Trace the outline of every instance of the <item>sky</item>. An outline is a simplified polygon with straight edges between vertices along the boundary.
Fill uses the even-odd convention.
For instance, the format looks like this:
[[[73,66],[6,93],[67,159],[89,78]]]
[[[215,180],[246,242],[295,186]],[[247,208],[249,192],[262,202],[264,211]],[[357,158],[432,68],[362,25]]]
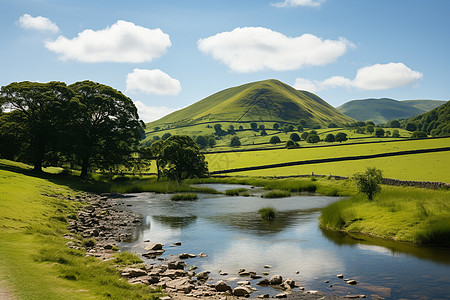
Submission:
[[[391,98],[399,100],[421,99],[450,100],[450,1],[446,0],[206,0],[133,0],[127,1],[103,0],[0,0],[0,87],[13,82],[28,81],[44,82],[61,81],[70,84],[79,81],[90,80],[111,86],[131,98],[137,106],[141,119],[148,122],[189,105],[223,89],[265,79],[277,79],[298,89],[313,92],[335,107],[351,100],[370,98]]]

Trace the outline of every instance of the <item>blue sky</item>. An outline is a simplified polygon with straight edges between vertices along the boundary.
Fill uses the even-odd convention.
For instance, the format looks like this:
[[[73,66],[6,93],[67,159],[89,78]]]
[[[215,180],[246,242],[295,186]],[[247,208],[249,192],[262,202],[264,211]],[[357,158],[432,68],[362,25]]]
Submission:
[[[204,0],[145,0],[140,1],[86,0],[0,0],[0,86],[19,81],[63,81],[69,84],[80,80],[91,80],[109,85],[123,92],[137,103],[142,120],[149,121],[175,110],[186,106],[223,89],[255,81],[274,78],[300,89],[312,91],[334,106],[338,106],[350,100],[366,98],[423,99],[450,100],[450,17],[450,0],[230,0],[226,1]]]

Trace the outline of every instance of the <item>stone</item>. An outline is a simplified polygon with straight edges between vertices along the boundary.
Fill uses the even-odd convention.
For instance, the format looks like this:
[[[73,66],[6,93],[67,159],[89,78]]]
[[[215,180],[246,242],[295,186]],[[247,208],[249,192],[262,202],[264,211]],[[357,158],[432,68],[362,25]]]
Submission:
[[[237,284],[242,286],[246,285],[250,285],[250,282],[248,281],[238,281]]]
[[[264,268],[271,268],[271,266],[269,265],[264,265]]]
[[[253,279],[259,279],[263,277],[260,275],[255,274],[251,274],[250,277]]]
[[[341,279],[345,276],[343,274],[339,274],[335,276],[338,278],[342,278]]]
[[[282,276],[280,275],[274,275],[274,277],[273,275],[269,281],[270,284],[273,285],[278,285],[282,283]]]
[[[366,298],[366,295],[347,295],[343,297],[346,298],[353,299],[362,298]]]
[[[241,296],[245,297],[249,295],[252,291],[250,290],[246,287],[242,286],[237,286],[233,291],[233,295],[237,296]]]
[[[205,271],[201,272],[197,274],[196,275],[197,279],[200,280],[207,280],[209,276],[210,272],[211,271]]]
[[[182,253],[177,256],[181,259],[187,259],[196,257],[196,255],[192,254],[184,253]]]
[[[207,257],[207,255],[205,253],[201,252],[201,254],[200,252],[198,256],[201,257]]]
[[[183,244],[180,242],[176,242],[170,245],[172,247],[176,246],[180,246]]]
[[[136,277],[143,276],[147,275],[147,272],[144,270],[136,268],[125,268],[122,272],[122,276],[127,277],[133,278]]]
[[[271,296],[268,294],[262,294],[264,295],[259,295],[258,298],[268,298]]]
[[[183,270],[186,265],[184,261],[176,260],[178,261],[169,261],[168,265],[168,269],[178,269]]]
[[[356,285],[357,283],[357,281],[356,280],[352,280],[350,279],[346,281],[347,284],[352,285]]]
[[[278,294],[274,297],[277,298],[287,298],[287,294],[283,293],[279,293],[281,294]]]
[[[226,281],[220,280],[214,286],[215,290],[219,292],[223,292],[232,291],[232,289]]]
[[[284,282],[284,284],[285,284],[291,288],[294,288],[295,286],[295,282],[294,280],[289,278],[288,280],[287,278]]]
[[[270,283],[271,282],[267,279],[263,279],[261,280],[257,283],[255,284],[260,285],[269,285]]]
[[[144,249],[148,251],[151,250],[161,250],[163,247],[163,245],[159,243],[148,243],[150,244],[146,245]]]
[[[222,272],[218,274],[222,276],[226,276],[229,274],[226,272]]]
[[[178,278],[180,279],[171,280],[166,282],[166,287],[172,289],[177,290],[175,291],[180,291],[186,294],[190,293],[194,287],[194,285],[190,283],[188,278]]]

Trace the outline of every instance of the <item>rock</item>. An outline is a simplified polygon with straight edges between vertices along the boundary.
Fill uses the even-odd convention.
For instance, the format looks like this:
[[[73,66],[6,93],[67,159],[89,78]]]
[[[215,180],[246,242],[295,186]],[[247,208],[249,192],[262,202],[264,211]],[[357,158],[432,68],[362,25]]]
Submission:
[[[343,297],[346,298],[355,299],[358,298],[366,298],[366,295],[347,295]]]
[[[341,279],[345,276],[343,274],[339,274],[335,276],[338,278],[342,278]]]
[[[284,282],[284,284],[285,284],[291,288],[294,288],[295,286],[295,282],[294,280],[289,278],[288,280],[287,278]]]
[[[168,265],[168,269],[176,269],[183,270],[186,265],[184,261],[180,261],[176,260],[178,261],[169,261]]]
[[[197,274],[196,275],[197,279],[200,280],[207,280],[209,276],[210,271],[204,271],[202,272],[201,272]]]
[[[329,281],[327,280],[325,280],[324,283],[329,283]]]
[[[243,296],[245,297],[249,295],[252,291],[246,287],[242,286],[237,286],[233,291],[233,295],[238,296]]]
[[[194,265],[190,267],[189,270],[190,271],[196,270],[198,267]]]
[[[237,284],[241,286],[248,285],[250,285],[250,282],[248,281],[238,281]]]
[[[169,296],[165,296],[165,297],[158,298],[161,300],[169,300],[173,299]]]
[[[352,285],[356,285],[357,283],[357,281],[356,280],[352,280],[350,279],[346,281],[347,284]]]
[[[278,294],[274,297],[277,298],[287,298],[287,294],[283,293],[279,293],[281,294]]]
[[[263,279],[261,280],[257,283],[255,284],[260,285],[269,285],[270,283],[271,282],[267,279]]]
[[[271,296],[268,294],[262,294],[264,295],[259,295],[258,298],[268,298]]]
[[[271,268],[271,266],[269,265],[264,265],[264,268]]]
[[[141,269],[135,268],[125,268],[122,272],[122,276],[127,277],[133,278],[134,277],[144,276],[147,275],[147,272]]]
[[[228,275],[228,273],[226,272],[222,272],[220,273],[219,274],[219,275],[224,276]]]
[[[253,279],[259,279],[263,277],[261,276],[256,274],[252,274],[249,276]]]
[[[273,275],[269,281],[270,284],[273,285],[278,285],[282,283],[282,276],[280,275],[274,275],[274,277]]]
[[[305,293],[307,293],[313,295],[319,294],[318,293],[318,291],[316,290],[310,290]]]
[[[267,276],[270,274],[267,272],[263,272],[262,275]]]
[[[162,249],[163,245],[159,243],[149,243],[144,249],[148,251],[151,250],[160,250]]]
[[[200,252],[198,256],[201,257],[207,257],[207,255],[205,253],[201,252],[201,254]]]
[[[185,259],[194,258],[197,256],[193,254],[184,253],[182,253],[177,256],[181,259]]]
[[[232,289],[226,281],[220,280],[214,286],[215,290],[219,292],[223,292],[232,291]]]
[[[176,242],[170,245],[172,247],[176,246],[180,246],[183,244],[180,242]]]
[[[166,282],[166,287],[172,289],[177,290],[175,291],[180,291],[186,294],[190,293],[194,287],[195,286],[190,283],[188,278],[180,278],[178,279],[177,279],[169,281]]]

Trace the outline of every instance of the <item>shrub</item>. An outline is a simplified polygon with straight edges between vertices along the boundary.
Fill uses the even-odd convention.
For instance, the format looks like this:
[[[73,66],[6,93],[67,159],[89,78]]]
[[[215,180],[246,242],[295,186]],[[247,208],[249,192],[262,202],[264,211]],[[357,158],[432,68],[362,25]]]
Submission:
[[[275,218],[275,209],[272,207],[266,207],[259,210],[258,211],[260,214],[261,218],[267,220],[271,220]]]
[[[311,133],[307,136],[306,141],[306,142],[311,143],[318,143],[320,140],[319,136],[316,134],[311,134]]]
[[[269,142],[272,144],[282,143],[281,142],[281,141],[279,137],[277,136],[272,136]]]
[[[325,142],[335,142],[335,136],[333,134],[329,133],[329,135],[328,133],[325,139]]]
[[[233,136],[231,140],[230,145],[232,147],[236,147],[241,146],[241,144],[240,140],[238,136]]]
[[[171,197],[171,200],[176,201],[177,201],[188,200],[186,201],[196,200],[198,199],[198,195],[194,193],[185,193],[181,194],[176,194]]]
[[[295,142],[296,142],[300,141],[300,137],[297,133],[293,133],[290,135],[290,139]]]
[[[414,131],[410,138],[427,138],[427,134],[425,132],[421,131]]]

